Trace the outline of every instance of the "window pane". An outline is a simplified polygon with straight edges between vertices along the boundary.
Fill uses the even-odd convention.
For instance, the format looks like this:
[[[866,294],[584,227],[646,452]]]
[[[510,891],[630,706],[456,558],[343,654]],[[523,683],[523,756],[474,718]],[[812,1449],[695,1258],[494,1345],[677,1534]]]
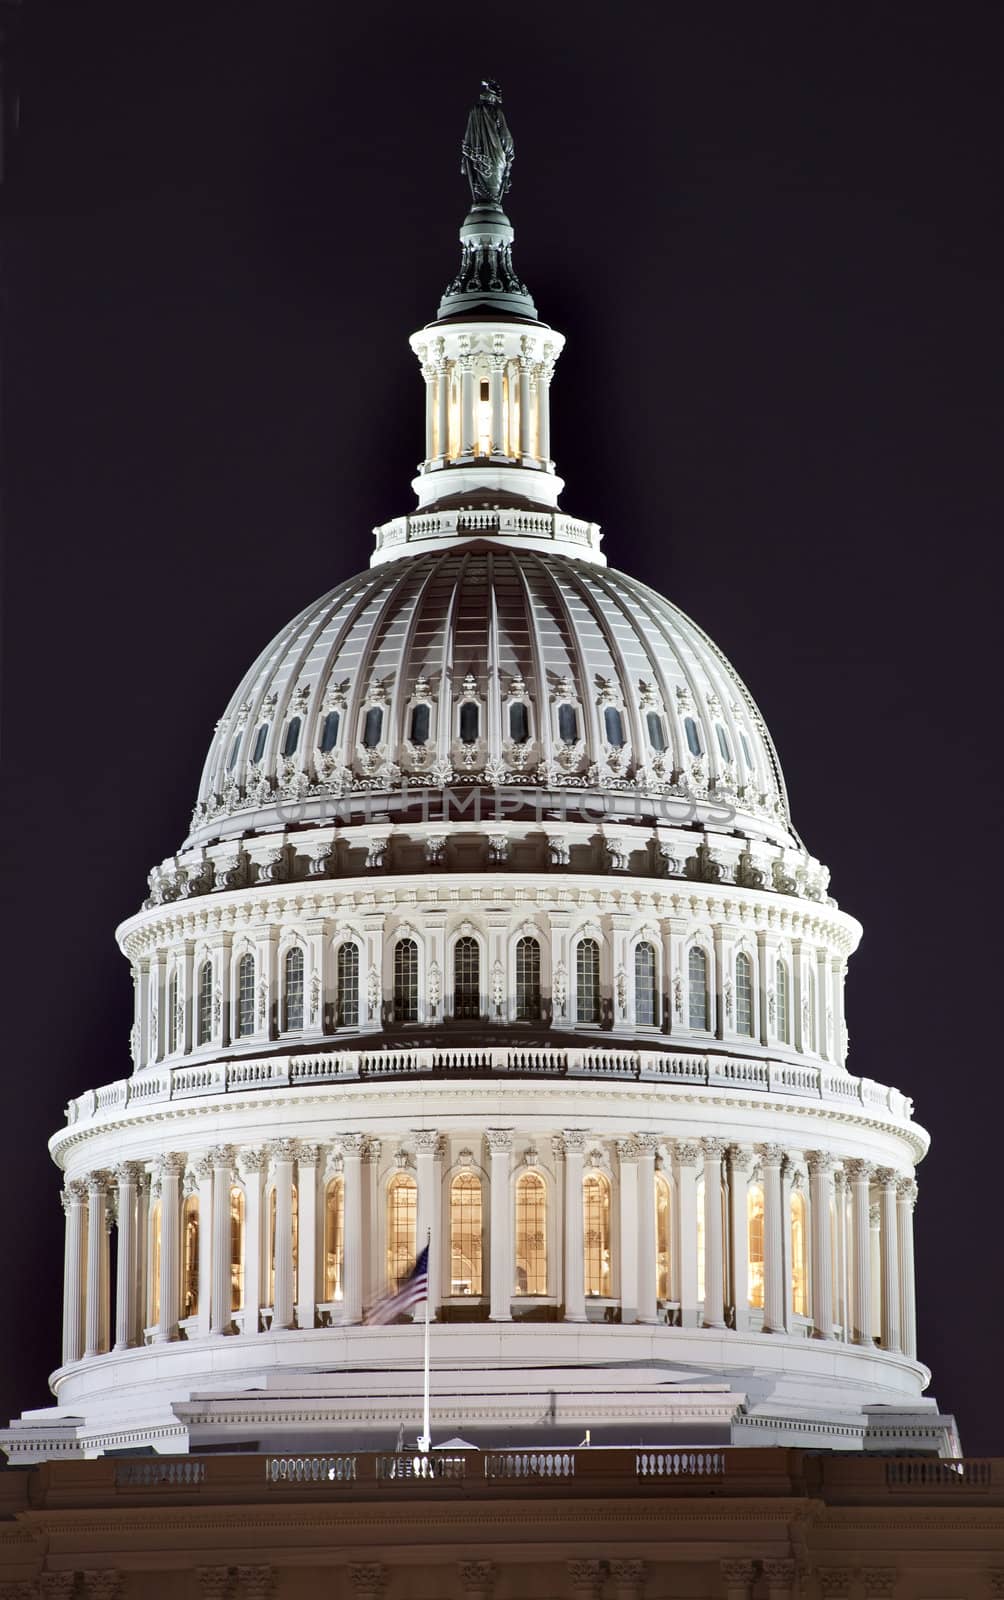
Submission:
[[[558,728],[560,740],[567,745],[574,745],[578,739],[578,721],[576,709],[567,703],[562,703],[558,709]]]
[[[284,965],[284,1030],[289,1031],[303,1029],[304,1011],[304,957],[302,949],[297,947],[289,950],[286,955]]]
[[[293,756],[298,746],[301,728],[301,717],[293,717],[288,725],[283,743],[282,752],[283,757],[288,759]]]
[[[359,951],[357,945],[347,941],[339,947],[337,961],[337,1022],[339,1026],[353,1027],[359,1025]]]
[[[399,1173],[392,1181],[388,1193],[387,1254],[387,1276],[390,1289],[400,1288],[413,1270],[416,1258],[417,1188],[414,1178]]]
[[[382,731],[383,711],[380,707],[372,707],[365,713],[363,736],[363,744],[365,748],[372,749],[379,745]]]
[[[745,1036],[753,1036],[753,1016],[752,971],[750,959],[743,952],[736,956],[736,1024],[737,1032]]]
[[[690,1028],[705,1030],[709,1029],[709,1001],[707,983],[707,957],[705,951],[694,945],[690,950],[688,958],[689,1020]]]
[[[198,1269],[199,1247],[199,1203],[197,1195],[189,1195],[184,1201],[182,1219],[182,1301],[181,1316],[185,1318],[198,1315],[199,1306],[199,1276]]]
[[[474,1173],[460,1173],[453,1179],[450,1194],[451,1218],[451,1279],[450,1292],[454,1295],[480,1295],[482,1291],[482,1187],[480,1179]]]
[[[642,942],[637,945],[635,952],[635,1020],[638,1025],[654,1025],[656,1021],[656,968],[654,947],[649,942]]]
[[[600,1019],[599,946],[594,939],[582,939],[576,950],[577,1001],[577,1022],[598,1023]]]
[[[610,1187],[606,1178],[599,1172],[586,1175],[583,1186],[584,1260],[585,1292],[586,1296],[608,1296],[610,1292]]]
[[[479,707],[475,702],[466,701],[460,706],[459,725],[459,735],[462,743],[473,743],[477,741],[479,730]]]
[[[654,752],[659,753],[665,752],[666,748],[665,732],[662,719],[655,711],[649,711],[646,718],[649,741]]]
[[[457,941],[454,953],[454,1017],[462,1019],[476,1019],[481,1015],[479,982],[480,954],[477,940],[472,937],[463,937]]]
[[[723,758],[727,762],[731,762],[731,752],[727,736],[726,731],[721,724],[716,724],[716,732],[719,749]]]
[[[516,1191],[515,1262],[515,1294],[520,1295],[546,1295],[547,1288],[546,1186],[544,1181],[537,1173],[525,1173],[518,1179]]]
[[[172,973],[168,985],[167,997],[168,1053],[174,1054],[178,1047],[178,1020],[177,1016],[178,1004],[178,982],[176,973]]]
[[[687,717],[684,724],[687,743],[691,752],[695,757],[700,756],[702,752],[700,740],[696,724],[693,718]]]
[[[788,970],[785,962],[778,960],[776,975],[777,1038],[783,1043],[790,1043],[790,1008]]]
[[[806,966],[805,970],[806,978],[805,988],[806,1036],[803,1042],[803,1048],[810,1051],[816,1051],[816,1006],[815,977],[811,966]]]
[[[516,947],[516,1020],[533,1021],[541,1020],[540,946],[535,938],[527,936],[520,939]]]
[[[245,954],[240,960],[238,971],[238,1016],[237,1037],[246,1037],[254,1032],[255,973],[255,964],[253,955]]]
[[[791,1194],[792,1276],[792,1308],[795,1315],[808,1316],[806,1203],[804,1196],[797,1191]]]
[[[398,1022],[413,1022],[418,1020],[418,954],[416,942],[410,939],[402,939],[395,945],[394,960],[394,998],[393,1002],[394,1020]]]
[[[227,767],[227,771],[233,771],[236,763],[241,743],[241,734],[237,733],[232,742]]]
[[[655,1197],[656,1219],[655,1233],[656,1243],[656,1291],[658,1300],[670,1300],[671,1277],[670,1272],[671,1261],[670,1254],[670,1188],[668,1180],[662,1174],[657,1174],[655,1182]]]
[[[748,1302],[750,1307],[762,1309],[764,1304],[764,1202],[762,1189],[755,1185],[749,1188],[747,1202],[748,1266]]]
[[[529,719],[527,706],[520,701],[509,705],[509,717],[510,739],[517,744],[523,744],[529,741]]]
[[[328,1182],[325,1192],[324,1241],[324,1298],[327,1303],[343,1299],[344,1228],[343,1178],[337,1177]]]
[[[414,706],[411,714],[410,741],[417,746],[423,746],[428,742],[430,727],[430,707],[424,704]]]
[[[746,764],[752,773],[754,767],[754,762],[750,746],[745,733],[740,733],[740,739]]]
[[[230,1255],[231,1311],[242,1310],[244,1303],[244,1219],[245,1201],[243,1191],[239,1185],[232,1185],[230,1192],[230,1232],[231,1250]]]
[[[340,722],[340,713],[336,710],[332,710],[326,714],[322,728],[321,743],[321,753],[328,753],[335,747],[338,737]]]
[[[210,1043],[212,1035],[213,983],[212,963],[207,961],[202,964],[199,975],[197,1043],[202,1044]]]
[[[264,723],[258,728],[252,753],[252,762],[257,764],[261,762],[264,752],[270,725]]]
[[[604,721],[606,738],[609,745],[615,748],[622,748],[625,742],[622,717],[618,709],[609,706],[604,709]]]

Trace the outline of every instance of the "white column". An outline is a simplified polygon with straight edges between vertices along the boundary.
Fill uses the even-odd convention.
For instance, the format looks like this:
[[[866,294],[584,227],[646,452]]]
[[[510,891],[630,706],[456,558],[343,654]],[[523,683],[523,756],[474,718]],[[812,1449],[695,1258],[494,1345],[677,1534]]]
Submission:
[[[806,1156],[810,1178],[810,1201],[812,1244],[811,1261],[812,1313],[815,1338],[832,1339],[834,1335],[833,1280],[833,1261],[831,1219],[831,1203],[833,1199],[833,1174],[834,1158],[827,1151],[808,1151]]]
[[[722,1223],[722,1158],[724,1147],[721,1140],[714,1138],[702,1138],[701,1143],[704,1155],[704,1244],[705,1264],[704,1326],[720,1328],[725,1327],[723,1282],[724,1274],[724,1247]]]
[[[784,1149],[776,1144],[765,1144],[760,1151],[762,1161],[764,1201],[764,1306],[763,1327],[765,1332],[785,1332],[786,1289],[784,1263],[782,1185],[781,1172],[784,1155]]]
[[[658,1142],[657,1136],[652,1134],[638,1135],[637,1184],[638,1226],[637,1239],[637,1321],[650,1324],[657,1321],[656,1242],[655,1211],[655,1158]]]
[[[501,455],[504,451],[503,380],[504,355],[502,350],[503,336],[495,335],[494,340],[496,347],[493,351],[490,379],[491,425],[491,455]]]
[[[436,383],[437,393],[437,459],[445,461],[449,454],[449,404],[450,374],[448,365],[445,359],[441,357],[438,362]]]
[[[107,1191],[107,1174],[101,1171],[88,1173],[87,1182],[88,1209],[86,1279],[85,1357],[89,1358],[102,1353],[103,1292],[107,1269],[103,1266],[108,1246],[106,1223]]]
[[[342,1135],[340,1143],[343,1159],[343,1194],[345,1213],[343,1230],[344,1248],[342,1321],[346,1324],[361,1324],[363,1312],[363,1251],[372,1249],[374,1241],[369,1235],[371,1230],[364,1231],[362,1172],[362,1161],[366,1140],[360,1132]]]
[[[233,1147],[224,1145],[212,1148],[208,1153],[212,1176],[211,1263],[211,1288],[208,1294],[210,1318],[209,1331],[216,1336],[230,1333],[233,1325],[231,1271],[231,1191],[234,1157]],[[203,1313],[202,1288],[200,1283],[200,1322]],[[200,1214],[200,1231],[205,1224]]]
[[[242,1332],[246,1337],[259,1334],[262,1299],[262,1270],[265,1242],[263,1238],[263,1176],[267,1163],[267,1152],[263,1149],[245,1149],[239,1153],[239,1166],[245,1182],[244,1299]]]
[[[272,1329],[290,1329],[294,1324],[294,1306],[292,1212],[292,1197],[297,1146],[295,1139],[280,1139],[270,1144],[271,1170],[275,1193],[274,1282],[274,1302],[272,1310]]]
[[[317,1183],[318,1146],[301,1142],[298,1149],[298,1233],[296,1322],[300,1329],[314,1328],[317,1318],[316,1307],[318,1302],[317,1281],[318,1254]]]
[[[846,1342],[849,1338],[849,1299],[847,1281],[846,1185],[845,1175],[842,1168],[837,1168],[833,1175],[834,1217],[834,1261],[835,1271],[834,1314],[841,1331],[841,1338]]]
[[[538,417],[538,450],[541,461],[546,467],[550,459],[550,438],[549,389],[554,365],[551,346],[544,345],[544,359],[539,369],[537,389]]]
[[[426,418],[425,437],[425,460],[429,462],[433,458],[435,439],[435,388],[436,368],[434,364],[429,362],[423,362],[422,369],[426,387],[426,403],[425,414]]]
[[[527,353],[525,336],[522,352],[519,358],[519,453],[521,459],[526,460],[532,456],[531,376],[531,365],[532,357]]]
[[[619,1266],[621,1317],[622,1323],[634,1323],[638,1317],[639,1293],[639,1259],[641,1244],[639,1202],[639,1144],[634,1138],[617,1140],[619,1180],[619,1219],[620,1223]]]
[[[816,951],[816,1036],[818,1053],[826,1061],[834,1059],[829,1038],[828,1020],[832,1022],[832,1008],[829,997],[828,974],[829,969],[825,952],[821,949]]]
[[[845,1160],[845,1166],[850,1182],[852,1202],[853,1276],[852,1336],[854,1344],[871,1345],[873,1320],[872,1307],[870,1214],[869,1186],[873,1168],[868,1162],[858,1159]]]
[[[137,1306],[135,1288],[137,1264],[137,1188],[140,1176],[140,1167],[136,1162],[122,1162],[114,1170],[118,1199],[118,1230],[116,1272],[116,1299],[115,1350],[130,1348],[137,1343]]]
[[[687,1141],[678,1141],[673,1150],[674,1164],[677,1186],[676,1224],[674,1232],[674,1253],[678,1264],[677,1275],[681,1326],[694,1328],[698,1325],[697,1226],[697,1189],[698,1167],[702,1153],[699,1144]]]
[[[429,1319],[434,1322],[442,1296],[440,1268],[440,1181],[441,1161],[439,1157],[440,1137],[437,1130],[420,1129],[412,1131],[416,1154],[417,1207],[416,1214],[416,1249],[418,1254],[429,1241]]]
[[[882,1331],[882,1281],[881,1258],[881,1213],[879,1203],[873,1200],[869,1209],[871,1285],[871,1313],[872,1317],[871,1330],[873,1341],[880,1341]]]
[[[69,1180],[63,1192],[62,1200],[66,1221],[64,1274],[63,1335],[62,1359],[64,1364],[81,1360],[85,1346],[85,1261],[87,1186],[83,1180]]]
[[[491,1229],[489,1250],[490,1270],[490,1321],[511,1321],[511,1303],[514,1279],[511,1178],[512,1133],[510,1129],[486,1129],[486,1138],[490,1151],[490,1219]]]
[[[734,1303],[734,1325],[737,1330],[745,1330],[749,1325],[748,1226],[748,1198],[749,1178],[754,1159],[752,1147],[732,1145],[729,1151],[730,1186],[729,1195],[730,1202],[732,1283]]]
[[[834,957],[831,964],[831,981],[834,1021],[833,1061],[837,1064],[843,1066],[846,1060],[846,1052],[844,1044],[845,1025],[844,1008],[844,985],[846,973],[846,965],[841,958]]]
[[[900,1320],[903,1353],[912,1359],[916,1359],[917,1349],[913,1225],[913,1212],[917,1194],[917,1183],[911,1178],[899,1178],[897,1185],[897,1232],[899,1252],[899,1285],[901,1301]]]
[[[196,1337],[203,1338],[209,1335],[211,1323],[211,1303],[214,1244],[213,1215],[213,1164],[209,1155],[203,1155],[195,1163],[194,1170],[198,1185],[198,1292],[196,1326]]]
[[[901,1347],[899,1260],[899,1248],[897,1234],[897,1174],[892,1168],[882,1167],[875,1172],[880,1192],[881,1311],[881,1336],[883,1350],[899,1353]]]
[[[180,1289],[180,1186],[185,1164],[184,1154],[170,1153],[160,1158],[158,1165],[160,1181],[160,1277],[159,1286],[160,1316],[155,1336],[155,1342],[164,1342],[177,1338],[178,1332]]]
[[[583,1183],[584,1150],[586,1139],[585,1130],[571,1129],[563,1131],[565,1170],[565,1244],[564,1255],[565,1321],[585,1322],[584,1283],[584,1238]]]
[[[458,360],[461,376],[460,413],[460,453],[462,457],[469,457],[473,452],[475,435],[474,394],[474,375],[472,371],[470,352],[462,350]]]

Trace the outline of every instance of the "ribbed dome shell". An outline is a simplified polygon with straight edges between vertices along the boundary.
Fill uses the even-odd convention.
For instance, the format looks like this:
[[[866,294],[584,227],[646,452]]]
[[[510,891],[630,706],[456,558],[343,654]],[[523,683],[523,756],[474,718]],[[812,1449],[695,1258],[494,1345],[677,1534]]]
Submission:
[[[329,797],[383,793],[414,785],[525,784],[632,796],[639,816],[653,812],[649,797],[684,796],[695,801],[695,816],[725,827],[723,805],[736,812],[733,826],[780,843],[793,841],[783,780],[772,742],[752,697],[725,657],[688,617],[645,585],[596,563],[480,539],[371,568],[342,584],[303,611],[279,634],[248,671],[216,730],[205,766],[190,840],[193,844],[275,825],[284,805],[296,802],[296,821],[319,818]]]

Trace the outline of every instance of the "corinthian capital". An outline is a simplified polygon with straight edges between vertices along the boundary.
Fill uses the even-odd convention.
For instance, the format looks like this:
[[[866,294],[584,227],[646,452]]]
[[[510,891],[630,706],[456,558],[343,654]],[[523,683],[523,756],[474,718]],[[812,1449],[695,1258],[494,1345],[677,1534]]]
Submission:
[[[111,1171],[116,1184],[120,1188],[128,1186],[137,1186],[141,1178],[143,1170],[141,1163],[133,1161],[125,1161],[116,1165]]]
[[[844,1162],[844,1168],[852,1182],[870,1181],[875,1169],[874,1164],[860,1158],[847,1158]]]
[[[267,1148],[270,1159],[277,1164],[292,1164],[296,1161],[298,1150],[298,1141],[290,1138],[284,1138],[269,1141]]]
[[[154,1163],[155,1170],[162,1183],[165,1178],[181,1178],[184,1173],[186,1164],[186,1157],[184,1153],[174,1152],[169,1152],[160,1156]]]
[[[835,1164],[835,1157],[829,1152],[817,1150],[808,1150],[806,1154],[806,1161],[810,1175],[825,1175],[831,1171]]]
[[[576,1153],[584,1151],[588,1136],[586,1130],[580,1129],[565,1129],[562,1133],[565,1154]]]
[[[725,1148],[724,1140],[714,1137],[702,1137],[700,1144],[706,1160],[721,1161]]]
[[[513,1143],[512,1130],[505,1128],[490,1128],[485,1130],[485,1138],[490,1150],[494,1153],[510,1151]]]
[[[768,1143],[757,1146],[758,1152],[765,1166],[778,1167],[783,1163],[786,1153],[783,1146],[776,1143]]]
[[[898,1175],[894,1168],[884,1166],[875,1168],[875,1180],[882,1188],[890,1188],[894,1186],[897,1180]]]
[[[918,1188],[916,1181],[911,1177],[900,1177],[897,1182],[897,1195],[912,1207],[916,1203]]]
[[[682,1167],[696,1166],[700,1161],[702,1153],[701,1147],[697,1142],[679,1140],[673,1144],[673,1154],[677,1163]]]
[[[232,1171],[234,1164],[235,1154],[233,1145],[224,1144],[210,1148],[206,1153],[207,1158],[213,1170],[223,1170]]]

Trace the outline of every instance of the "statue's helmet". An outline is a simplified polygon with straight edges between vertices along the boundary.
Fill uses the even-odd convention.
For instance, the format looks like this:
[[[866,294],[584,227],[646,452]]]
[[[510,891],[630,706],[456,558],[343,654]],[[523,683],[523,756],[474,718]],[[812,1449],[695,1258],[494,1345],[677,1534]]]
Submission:
[[[502,93],[501,86],[494,80],[484,79],[481,85],[481,99],[490,102],[501,102],[502,98]]]

